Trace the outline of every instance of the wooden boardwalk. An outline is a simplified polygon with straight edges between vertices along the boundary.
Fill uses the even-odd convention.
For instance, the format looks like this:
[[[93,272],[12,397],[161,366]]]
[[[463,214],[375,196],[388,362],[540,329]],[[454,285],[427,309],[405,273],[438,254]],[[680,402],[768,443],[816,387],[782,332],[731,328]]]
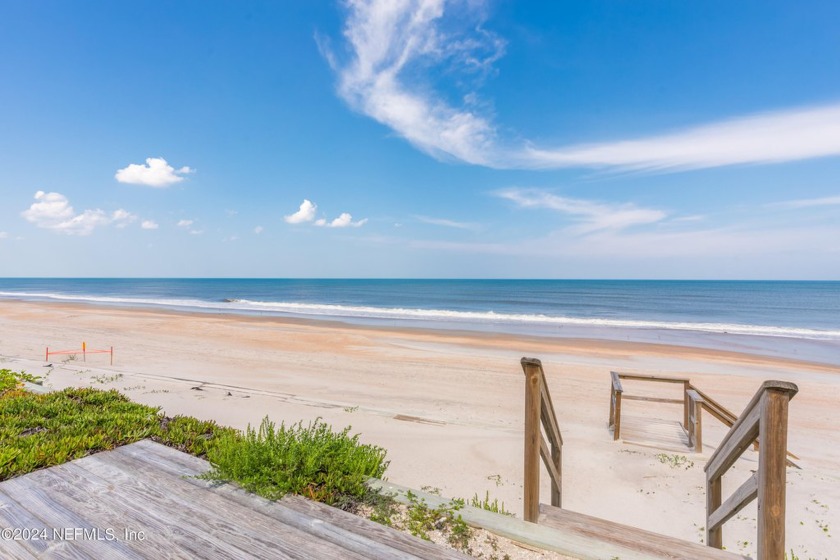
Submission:
[[[227,484],[214,484],[191,477],[210,469],[207,462],[147,440],[0,483],[0,557],[4,559],[213,559],[406,559],[464,559],[461,554],[330,507],[293,496],[274,503]]]

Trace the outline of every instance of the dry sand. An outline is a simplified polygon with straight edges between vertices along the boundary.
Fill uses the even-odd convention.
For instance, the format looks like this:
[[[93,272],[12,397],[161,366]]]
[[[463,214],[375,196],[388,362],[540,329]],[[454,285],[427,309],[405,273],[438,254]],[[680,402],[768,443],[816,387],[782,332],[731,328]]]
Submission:
[[[626,401],[623,438],[644,443],[614,442],[607,428],[609,370],[689,377],[696,385],[738,414],[764,379],[796,382],[801,390],[791,403],[789,449],[798,455],[801,470],[788,469],[787,544],[801,558],[840,558],[840,470],[840,372],[837,367],[743,354],[671,346],[587,340],[532,338],[475,333],[415,331],[286,320],[73,305],[2,301],[0,309],[0,366],[48,376],[48,387],[87,386],[119,389],[136,401],[161,407],[168,415],[188,414],[240,428],[259,424],[264,416],[287,423],[322,418],[338,429],[349,425],[366,441],[387,448],[390,462],[387,478],[406,486],[439,488],[444,496],[468,498],[488,492],[521,517],[524,379],[518,360],[525,355],[543,360],[564,441],[564,507],[592,515],[701,543],[705,518],[704,464],[726,431],[706,417],[704,454],[694,454],[682,445],[679,432],[661,422],[681,419],[681,406]],[[755,504],[724,526],[724,545],[730,550],[755,556]],[[92,348],[115,347],[115,364],[110,366],[106,355],[51,357],[52,368],[44,367],[44,349],[79,348],[83,340]],[[724,479],[725,496],[755,470],[757,455],[749,450]],[[625,384],[626,393],[650,393],[656,390],[646,384]],[[686,457],[686,462],[676,467],[662,455]],[[543,475],[543,501],[549,497],[547,477]]]

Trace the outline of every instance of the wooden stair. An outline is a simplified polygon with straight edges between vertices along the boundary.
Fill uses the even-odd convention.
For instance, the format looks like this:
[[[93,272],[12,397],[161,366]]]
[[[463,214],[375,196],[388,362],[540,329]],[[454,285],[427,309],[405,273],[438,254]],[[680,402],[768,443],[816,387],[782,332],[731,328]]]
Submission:
[[[39,539],[0,541],[0,557],[4,560],[62,559],[87,560],[157,560],[161,558],[191,560],[295,559],[300,560],[343,559],[415,560],[419,559],[452,560],[465,559],[465,555],[328,506],[292,496],[273,503],[232,485],[209,482],[194,477],[210,469],[207,462],[156,443],[146,440],[0,482],[0,526],[38,531]],[[53,529],[71,528],[69,538],[54,535]],[[130,529],[142,537],[126,538],[123,531]],[[91,534],[83,537],[82,530]]]
[[[540,504],[539,525],[551,528],[573,540],[584,538],[588,541],[590,548],[581,559],[607,559],[618,558],[625,560],[743,560],[747,557],[707,546],[670,537],[545,504]]]

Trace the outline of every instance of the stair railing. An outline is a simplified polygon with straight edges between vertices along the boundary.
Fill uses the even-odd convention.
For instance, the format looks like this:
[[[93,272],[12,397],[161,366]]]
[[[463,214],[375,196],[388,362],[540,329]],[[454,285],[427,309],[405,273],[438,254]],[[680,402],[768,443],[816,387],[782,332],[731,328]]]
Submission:
[[[526,378],[525,393],[525,408],[524,483],[524,520],[536,523],[539,517],[540,493],[540,459],[541,457],[551,479],[551,506],[561,507],[562,489],[562,436],[559,429],[542,365],[539,359],[531,358],[522,358],[521,363]],[[542,429],[544,429],[549,441],[543,437]]]
[[[710,458],[705,467],[706,477],[706,544],[716,548],[722,548],[722,525],[754,499],[758,500],[758,533],[757,544],[758,560],[783,560],[785,555],[785,495],[788,412],[789,401],[798,391],[796,384],[780,381],[765,381]],[[760,440],[758,470],[724,502],[722,502],[722,476],[756,439]]]

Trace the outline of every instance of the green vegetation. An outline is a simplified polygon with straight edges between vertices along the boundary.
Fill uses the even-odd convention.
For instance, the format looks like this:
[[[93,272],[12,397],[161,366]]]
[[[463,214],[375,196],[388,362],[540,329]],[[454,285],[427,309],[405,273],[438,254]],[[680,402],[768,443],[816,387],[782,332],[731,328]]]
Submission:
[[[476,493],[470,501],[469,505],[492,512],[510,516],[514,516],[514,514],[506,510],[503,502],[499,502],[497,498],[490,500],[489,491],[487,491],[484,498],[480,499]]]
[[[300,423],[287,427],[282,424],[278,427],[265,418],[258,431],[249,427],[245,433],[224,433],[206,455],[214,468],[203,477],[211,480],[236,481],[244,488],[269,499],[276,499],[288,493],[299,494],[318,501],[351,509],[354,502],[364,501],[370,492],[364,483],[370,477],[382,477],[388,464],[383,448],[358,443],[358,435],[349,436],[349,428],[337,433],[319,419],[305,427]]]
[[[0,369],[0,480],[6,479],[148,438],[197,456],[208,458],[214,469],[205,476],[210,479],[236,482],[245,488],[271,499],[276,499],[288,493],[295,493],[332,505],[353,509],[357,503],[373,501],[370,490],[363,483],[370,477],[382,477],[387,466],[384,449],[358,443],[358,436],[349,436],[349,428],[337,433],[319,420],[305,428],[300,424],[276,427],[265,418],[258,432],[250,428],[244,433],[206,421],[184,416],[164,417],[158,409],[131,402],[116,390],[107,391],[90,388],[76,388],[44,394],[33,394],[22,390],[22,381],[37,381],[35,377]]]
[[[424,500],[409,491],[406,495],[410,503],[404,508],[399,507],[393,497],[380,495],[374,505],[373,511],[368,518],[374,521],[404,531],[425,540],[430,540],[430,533],[437,531],[446,538],[447,542],[455,548],[469,553],[470,540],[473,535],[473,531],[466,523],[458,512],[465,504],[463,500],[456,499],[435,508],[429,507]]]
[[[660,463],[666,464],[673,468],[683,467],[684,469],[688,469],[694,466],[694,462],[690,460],[684,455],[658,453],[656,456]]]
[[[21,372],[16,372],[6,369],[0,369],[0,398],[7,393],[7,392],[23,388],[23,382],[28,382],[40,384],[42,378]]]
[[[200,456],[205,455],[218,435],[235,433],[232,429],[220,427],[214,423],[186,417],[165,418],[158,409],[131,402],[118,392],[92,389],[71,389],[45,394],[31,394],[20,389],[20,379],[32,380],[3,370],[0,373],[0,481],[9,478],[144,439],[149,438]]]

